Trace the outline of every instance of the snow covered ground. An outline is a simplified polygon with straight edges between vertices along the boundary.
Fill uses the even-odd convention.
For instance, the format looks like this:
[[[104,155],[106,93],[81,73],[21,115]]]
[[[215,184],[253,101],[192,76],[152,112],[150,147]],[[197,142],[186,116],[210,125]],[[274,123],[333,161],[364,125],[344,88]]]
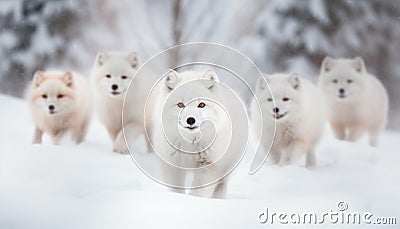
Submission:
[[[340,212],[337,205],[341,201],[347,203],[349,209],[342,212],[368,212],[376,216],[397,217],[397,225],[346,225],[346,228],[400,228],[400,172],[399,168],[400,156],[400,133],[385,132],[379,148],[369,147],[365,139],[357,143],[348,143],[335,140],[328,130],[317,152],[318,165],[316,169],[309,170],[300,165],[282,167],[266,165],[256,174],[251,176],[246,173],[250,164],[249,157],[245,157],[238,169],[233,174],[228,191],[228,198],[223,200],[206,199],[171,193],[144,175],[135,165],[129,155],[121,155],[110,152],[112,147],[105,130],[95,119],[92,123],[87,141],[78,146],[66,142],[59,146],[54,146],[48,143],[37,145],[30,144],[33,127],[27,105],[24,101],[0,95],[0,209],[0,229],[19,228],[41,229],[54,228],[239,228],[271,228],[270,222],[263,224],[258,223],[258,217],[267,207],[269,212],[286,213],[298,213],[315,212],[321,214],[331,211]],[[342,228],[344,224],[334,225],[326,222],[320,226],[327,228]],[[315,227],[305,224],[295,228],[309,228]],[[274,227],[282,227],[275,218]]]

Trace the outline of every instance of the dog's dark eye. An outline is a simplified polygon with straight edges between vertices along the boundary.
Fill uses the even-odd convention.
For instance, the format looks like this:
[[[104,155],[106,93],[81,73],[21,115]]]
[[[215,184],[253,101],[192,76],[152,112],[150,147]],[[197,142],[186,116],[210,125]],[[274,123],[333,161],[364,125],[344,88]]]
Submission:
[[[129,77],[125,76],[121,76],[121,79],[127,79]]]
[[[267,100],[268,102],[272,102],[274,100],[272,98],[268,98]]]
[[[184,108],[186,106],[181,102],[176,105],[180,108]]]
[[[204,102],[200,102],[202,103],[199,103],[198,108],[204,108],[206,104]]]
[[[104,76],[107,78],[111,78],[111,76],[112,75],[108,74]]]
[[[332,82],[336,84],[337,82],[338,84],[338,80],[336,79],[332,80]]]
[[[45,94],[43,94],[42,97],[43,99],[47,99],[49,97]]]
[[[59,99],[61,99],[65,96],[61,94],[57,95],[58,100]]]
[[[289,101],[290,99],[288,97],[284,97],[282,100],[285,102]]]
[[[348,78],[347,83],[352,83],[354,81],[350,79],[349,80]]]

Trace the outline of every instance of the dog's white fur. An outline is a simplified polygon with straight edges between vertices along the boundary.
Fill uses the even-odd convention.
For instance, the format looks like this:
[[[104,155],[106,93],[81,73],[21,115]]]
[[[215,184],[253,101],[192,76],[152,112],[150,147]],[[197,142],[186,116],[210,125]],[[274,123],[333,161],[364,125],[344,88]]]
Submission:
[[[259,105],[254,98],[251,105],[252,121],[256,136],[261,138],[261,146],[266,153],[269,151],[269,155],[268,160],[279,165],[285,165],[293,163],[305,154],[307,167],[316,165],[315,152],[315,148],[323,133],[324,123],[325,119],[322,105],[317,87],[307,80],[298,76],[295,72],[294,74],[275,74],[260,78],[256,86],[256,95],[259,101]]]
[[[43,72],[39,71],[35,73],[33,81],[27,93],[27,96],[35,125],[35,131],[33,139],[33,143],[38,144],[42,143],[42,137],[45,132],[51,135],[55,144],[58,144],[60,139],[67,131],[71,131],[73,140],[77,143],[84,141],[91,116],[91,101],[90,88],[87,82],[83,77],[76,73],[69,72],[51,71]]]
[[[169,71],[163,80],[159,85],[155,93],[157,98],[155,103],[154,122],[154,146],[159,155],[167,162],[180,167],[189,168],[199,168],[207,165],[211,165],[208,169],[210,170],[213,177],[217,177],[227,172],[229,163],[215,163],[224,153],[229,142],[231,130],[229,125],[229,118],[221,107],[207,100],[200,98],[196,98],[190,101],[191,95],[195,94],[201,97],[212,94],[218,97],[220,90],[216,73],[214,70],[210,69],[205,71],[188,71],[179,73],[173,70]],[[188,172],[176,169],[172,166],[162,166],[162,171],[168,183],[174,186],[173,191],[178,192],[186,192],[178,187],[185,187],[185,182]],[[218,198],[223,198],[226,194],[228,178],[224,177],[215,184],[211,185],[206,188],[196,189],[192,190],[190,194],[200,196]],[[214,125],[215,131],[215,138],[213,143],[208,149],[195,153],[185,153],[171,146],[168,141],[177,146],[184,146],[186,150],[191,152],[196,151],[210,140],[214,136],[210,128],[202,126],[202,130],[200,133],[200,126],[205,121],[209,121]],[[197,187],[202,185],[204,181],[209,179],[210,174],[205,175],[204,169],[194,173],[193,180],[190,181],[192,187]],[[192,116],[196,121],[190,126],[187,121]],[[194,83],[189,87],[180,87],[186,83]],[[201,109],[201,103],[204,103],[205,107]],[[165,139],[167,135],[169,140]],[[172,130],[180,130],[175,132]]]
[[[132,141],[145,132],[144,123],[144,105],[147,93],[142,90],[146,88],[139,84],[145,84],[145,79],[141,77],[137,78],[134,90],[129,90],[129,95],[125,103],[125,109],[123,109],[124,102],[124,98],[128,90],[130,83],[134,76],[139,66],[137,54],[134,52],[130,53],[116,52],[99,52],[97,55],[91,77],[94,94],[96,111],[100,120],[105,126],[114,145],[114,152],[123,153],[128,153],[128,149],[124,137],[123,126],[130,134],[128,141]],[[148,144],[148,150],[151,150],[150,146]]]
[[[359,57],[352,59],[334,59],[330,57],[326,57],[322,63],[319,81],[319,86],[322,92],[327,112],[327,116],[333,131],[337,138],[341,140],[355,141],[365,132],[369,132],[369,141],[370,145],[374,146],[378,145],[379,135],[386,125],[388,110],[388,97],[385,89],[380,81],[374,76],[367,72],[363,59]],[[338,92],[342,89],[342,93]]]

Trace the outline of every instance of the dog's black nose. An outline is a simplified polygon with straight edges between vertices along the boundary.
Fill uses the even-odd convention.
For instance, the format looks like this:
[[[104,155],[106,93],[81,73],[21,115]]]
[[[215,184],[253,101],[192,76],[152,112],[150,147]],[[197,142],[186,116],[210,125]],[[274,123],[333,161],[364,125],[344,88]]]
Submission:
[[[118,85],[114,84],[111,86],[112,90],[114,90],[114,91],[118,89]]]
[[[187,121],[186,119],[187,124],[192,125],[196,122],[195,118],[191,117],[189,117],[188,119],[187,117]]]
[[[340,87],[339,92],[340,94],[344,94],[345,93],[345,89],[341,88]]]
[[[48,109],[52,111],[56,108],[55,107],[54,105],[49,105]]]
[[[279,109],[280,108],[276,107],[274,108],[273,109],[274,114],[275,113],[279,113]]]

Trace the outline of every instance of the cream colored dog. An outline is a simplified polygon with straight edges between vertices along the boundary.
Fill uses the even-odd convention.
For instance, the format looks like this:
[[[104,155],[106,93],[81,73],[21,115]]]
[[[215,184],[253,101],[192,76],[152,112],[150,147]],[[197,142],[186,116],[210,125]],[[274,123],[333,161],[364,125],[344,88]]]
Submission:
[[[324,100],[326,107],[328,119],[333,131],[339,140],[356,141],[364,132],[368,132],[370,137],[369,144],[375,146],[378,144],[379,135],[386,125],[388,110],[388,97],[385,89],[380,81],[374,76],[368,73],[363,60],[359,57],[352,59],[334,59],[330,57],[326,57],[322,63],[319,84]]]
[[[35,73],[33,81],[27,95],[36,129],[34,134],[33,143],[41,144],[43,133],[47,133],[51,135],[55,144],[57,144],[62,136],[68,131],[72,131],[72,138],[77,143],[81,143],[85,138],[91,115],[91,108],[90,89],[85,79],[76,73],[68,72],[51,71],[43,72],[39,71]]]

